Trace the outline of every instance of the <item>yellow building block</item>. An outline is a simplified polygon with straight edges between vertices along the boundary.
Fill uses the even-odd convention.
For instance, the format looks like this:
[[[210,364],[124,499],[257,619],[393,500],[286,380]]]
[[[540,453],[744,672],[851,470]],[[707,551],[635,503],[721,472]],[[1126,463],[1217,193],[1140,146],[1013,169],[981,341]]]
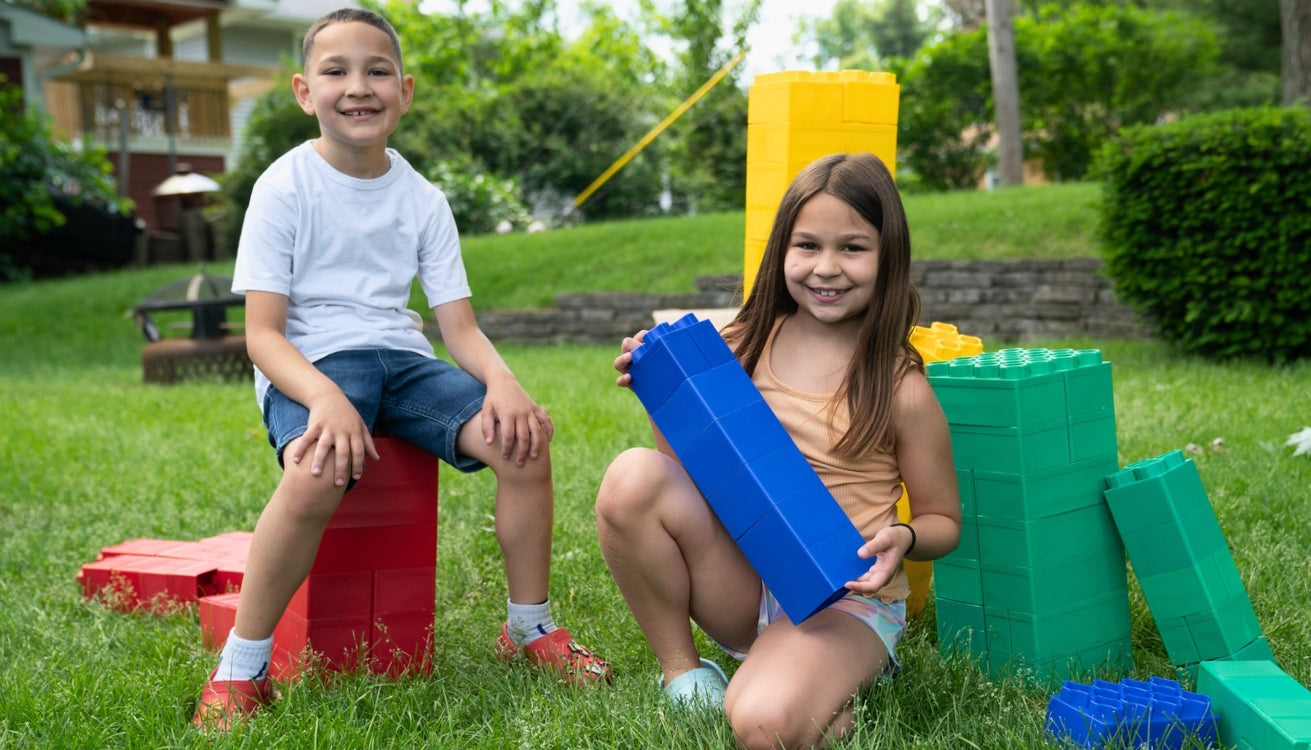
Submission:
[[[980,338],[959,333],[955,325],[933,321],[930,327],[914,326],[909,340],[926,363],[951,359],[962,356],[974,356],[983,352],[983,344]],[[932,563],[928,561],[905,560],[903,564],[909,580],[910,590],[907,600],[907,616],[912,616],[921,612],[927,602],[928,590],[932,580]],[[909,523],[912,517],[909,505],[909,497],[903,485],[903,493],[897,504],[899,522]]]
[[[750,293],[777,208],[788,185],[805,166],[823,156],[838,152],[870,152],[882,159],[895,176],[899,89],[894,74],[850,70],[833,72],[787,71],[757,76],[748,92],[747,177],[747,207],[744,261],[744,296]]]
[[[955,325],[933,321],[930,327],[914,326],[910,336],[910,343],[919,352],[925,363],[948,360],[964,356],[974,356],[983,352],[982,340],[977,337],[961,334]]]

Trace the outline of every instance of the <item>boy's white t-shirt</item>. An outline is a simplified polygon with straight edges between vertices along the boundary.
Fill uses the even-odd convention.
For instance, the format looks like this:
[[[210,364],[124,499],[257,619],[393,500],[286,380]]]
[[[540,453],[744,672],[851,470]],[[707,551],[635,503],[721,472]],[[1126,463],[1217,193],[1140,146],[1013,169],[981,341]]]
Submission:
[[[417,275],[430,307],[471,296],[461,256],[457,228],[446,197],[393,149],[386,150],[392,165],[387,173],[375,179],[355,179],[331,167],[307,141],[278,158],[255,183],[240,236],[232,292],[265,291],[288,297],[286,337],[311,363],[331,353],[353,349],[396,349],[434,356],[432,345],[423,332],[420,315],[408,308],[412,283]],[[262,410],[269,380],[256,368],[256,396]]]

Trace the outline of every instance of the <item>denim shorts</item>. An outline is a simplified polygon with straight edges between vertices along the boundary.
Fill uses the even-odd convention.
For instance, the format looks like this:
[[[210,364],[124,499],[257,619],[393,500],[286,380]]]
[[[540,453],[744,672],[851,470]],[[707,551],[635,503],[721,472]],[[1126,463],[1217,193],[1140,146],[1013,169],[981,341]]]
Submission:
[[[904,600],[897,600],[891,603],[886,603],[879,599],[850,592],[825,608],[841,611],[858,619],[877,635],[884,644],[889,656],[890,671],[895,671],[899,664],[896,658],[895,648],[906,628],[906,605]],[[757,632],[762,632],[766,627],[784,616],[783,608],[769,589],[763,585],[758,615]],[[738,661],[745,659],[747,654],[720,644],[723,650]]]
[[[463,370],[443,360],[399,350],[342,350],[315,361],[314,366],[341,388],[373,433],[384,433],[411,443],[433,454],[463,472],[473,472],[485,467],[483,463],[457,453],[457,436],[462,426],[481,409],[486,389],[484,384]],[[280,464],[286,445],[306,432],[309,410],[270,385],[265,396],[263,414],[270,444],[275,448]]]

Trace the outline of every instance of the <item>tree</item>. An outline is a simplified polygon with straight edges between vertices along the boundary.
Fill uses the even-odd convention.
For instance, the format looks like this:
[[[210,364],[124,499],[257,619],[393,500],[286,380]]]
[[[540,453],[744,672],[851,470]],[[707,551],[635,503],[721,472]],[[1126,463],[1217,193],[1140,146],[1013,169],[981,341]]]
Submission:
[[[1010,0],[987,0],[988,45],[994,107],[998,139],[998,174],[1001,187],[1014,186],[1023,184],[1023,154],[1020,117],[1020,97]]]
[[[1021,77],[1021,95],[1025,101],[1024,127],[1029,154],[1041,157],[1045,174],[1052,180],[1083,180],[1098,148],[1125,126],[1153,123],[1195,110],[1193,95],[1215,74],[1220,45],[1212,28],[1200,20],[1171,13],[1111,4],[1103,6],[1077,3],[1063,9],[1048,5],[1038,16],[1027,16],[1016,19],[1017,49],[1020,71],[1035,70],[1043,74]]]
[[[985,0],[939,0],[946,12],[948,24],[952,29],[959,31],[969,31],[983,27],[986,22],[986,13]]]
[[[746,94],[738,84],[740,68],[734,68],[662,136],[667,150],[671,194],[675,210],[694,212],[739,210],[745,202]],[[757,17],[761,0],[751,0],[735,5],[736,14],[729,14],[723,0],[683,0],[668,14],[657,11],[652,0],[641,0],[643,11],[653,32],[668,36],[676,45],[678,64],[669,82],[664,116],[731,62],[746,45],[746,33]]]
[[[1192,111],[1190,95],[1212,77],[1219,48],[1215,33],[1201,20],[1131,6],[1074,4],[1067,7],[1047,6],[1038,16],[1026,15],[1015,18],[1017,65],[1023,109],[1021,121],[1026,153],[1040,158],[1050,179],[1073,180],[1085,178],[1095,152],[1125,125],[1152,123]],[[952,34],[894,70],[902,83],[899,147],[912,177],[926,187],[939,189],[973,186],[983,165],[983,149],[994,133],[986,35],[980,30]]]
[[[811,59],[817,68],[826,68],[834,64],[837,68],[876,71],[884,68],[889,58],[911,58],[924,44],[929,35],[929,24],[919,18],[917,0],[877,0],[871,3],[858,0],[837,0],[829,17],[803,22],[798,37],[813,41],[817,49]]]
[[[1280,0],[1280,9],[1282,32],[1282,103],[1286,106],[1311,106],[1311,0]]]
[[[4,238],[5,250],[11,250],[64,224],[66,219],[55,204],[53,194],[65,195],[73,206],[89,201],[103,206],[113,213],[128,214],[132,207],[132,201],[119,197],[112,175],[112,168],[104,150],[89,141],[71,142],[54,135],[48,119],[23,105],[21,90],[0,75],[0,238]],[[0,253],[0,270],[6,275],[6,257]]]
[[[995,131],[991,114],[987,43],[984,29],[950,35],[938,43],[925,48],[911,60],[894,60],[891,66],[901,85],[898,143],[899,158],[905,168],[899,169],[898,182],[904,187],[916,186],[931,190],[974,188],[986,169],[986,147]]]

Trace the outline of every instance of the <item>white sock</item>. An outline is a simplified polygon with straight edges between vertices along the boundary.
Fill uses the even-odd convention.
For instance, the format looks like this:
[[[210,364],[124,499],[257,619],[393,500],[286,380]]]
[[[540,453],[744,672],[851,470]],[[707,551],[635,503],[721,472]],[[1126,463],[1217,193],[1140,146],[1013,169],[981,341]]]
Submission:
[[[257,680],[266,677],[272,654],[273,636],[257,641],[249,640],[239,637],[233,628],[223,647],[213,679],[225,681],[234,681]]]
[[[550,599],[538,604],[524,605],[508,601],[508,630],[511,638],[518,647],[558,629],[551,614]]]

